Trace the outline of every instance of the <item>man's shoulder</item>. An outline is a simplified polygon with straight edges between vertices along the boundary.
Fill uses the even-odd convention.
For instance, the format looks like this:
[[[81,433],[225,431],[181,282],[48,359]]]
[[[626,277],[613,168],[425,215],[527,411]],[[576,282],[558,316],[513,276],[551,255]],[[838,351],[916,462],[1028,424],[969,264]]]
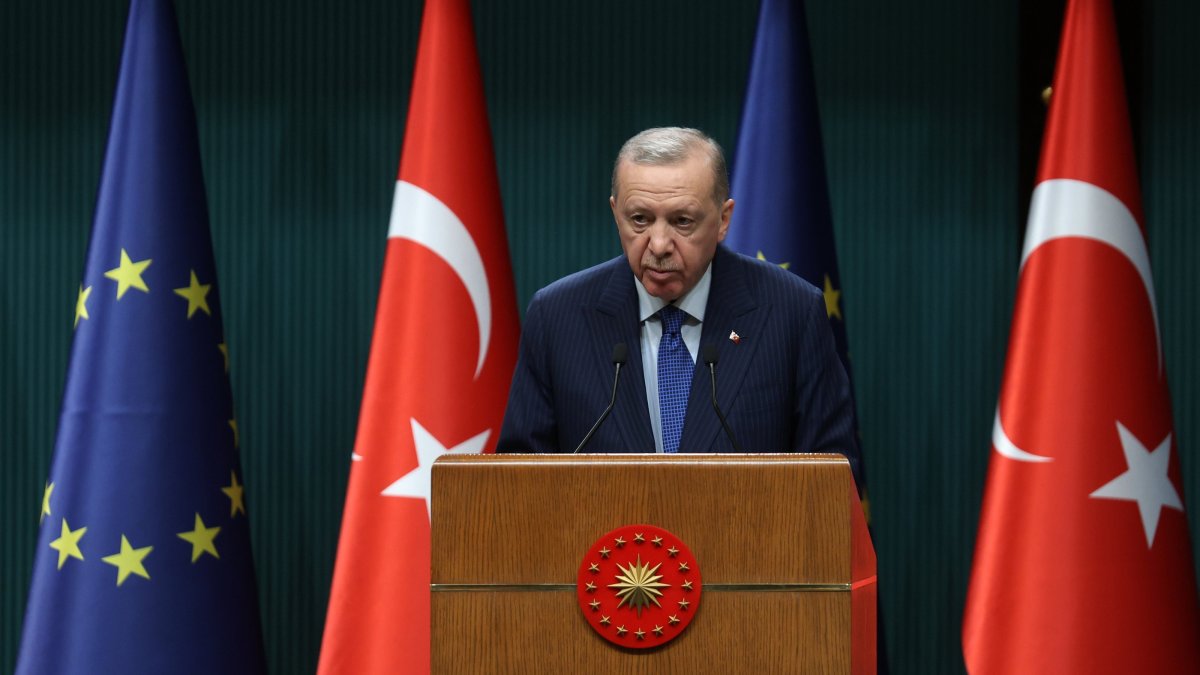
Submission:
[[[608,286],[614,275],[619,273],[622,268],[632,276],[624,257],[619,256],[594,266],[571,274],[555,281],[536,292],[533,299],[534,303],[557,303],[561,302],[580,303],[594,298]]]
[[[797,294],[801,297],[823,296],[823,291],[799,276],[773,263],[752,257],[721,247],[717,257],[718,263],[727,266],[731,273],[741,277],[754,294],[758,298],[793,295]]]

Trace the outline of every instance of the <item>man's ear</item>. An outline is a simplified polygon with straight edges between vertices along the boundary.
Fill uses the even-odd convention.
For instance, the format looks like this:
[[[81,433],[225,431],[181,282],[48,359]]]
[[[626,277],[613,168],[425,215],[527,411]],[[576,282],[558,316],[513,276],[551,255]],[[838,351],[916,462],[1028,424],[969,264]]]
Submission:
[[[723,241],[727,234],[735,204],[733,199],[727,199],[721,207],[720,220],[721,218],[718,234],[718,242]]]

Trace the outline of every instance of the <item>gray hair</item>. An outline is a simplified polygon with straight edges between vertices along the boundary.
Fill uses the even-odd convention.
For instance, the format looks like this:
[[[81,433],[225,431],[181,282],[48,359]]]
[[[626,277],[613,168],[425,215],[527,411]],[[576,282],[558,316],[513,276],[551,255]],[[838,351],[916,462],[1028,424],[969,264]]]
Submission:
[[[713,197],[718,206],[724,204],[729,195],[729,182],[726,162],[722,148],[716,141],[703,132],[692,128],[670,127],[660,127],[644,130],[631,138],[621,147],[614,164],[611,184],[612,196],[617,196],[617,173],[622,161],[628,161],[639,165],[662,166],[672,165],[685,161],[693,150],[699,149],[708,153],[713,174]]]

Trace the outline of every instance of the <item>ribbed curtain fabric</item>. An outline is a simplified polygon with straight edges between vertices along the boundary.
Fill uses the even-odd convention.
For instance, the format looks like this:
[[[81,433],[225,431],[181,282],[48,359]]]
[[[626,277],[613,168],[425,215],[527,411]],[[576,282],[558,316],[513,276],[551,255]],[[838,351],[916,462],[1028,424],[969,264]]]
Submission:
[[[808,0],[807,6],[842,282],[854,305],[850,344],[864,445],[870,448],[871,500],[893,673],[957,672],[962,667],[958,636],[1026,214],[1019,212],[1017,121],[1017,86],[1018,7],[1012,2]],[[268,659],[272,673],[314,672],[382,267],[383,245],[403,134],[421,3],[378,0],[337,4],[314,0],[176,2],[195,103],[227,337]],[[603,3],[475,2],[473,9],[518,295],[522,309],[539,286],[620,252],[607,202],[613,155],[626,138],[649,125],[680,124],[704,128],[733,154],[758,4],[695,0]],[[0,440],[0,585],[9,591],[0,596],[0,672],[13,669],[72,330],[73,311],[98,182],[127,7],[125,0],[46,0],[0,6],[0,313]],[[1185,0],[1163,0],[1146,9],[1141,164],[1152,259],[1190,516],[1200,508],[1200,308],[1195,299],[1200,175],[1200,95],[1192,84],[1200,62],[1189,28],[1200,24],[1200,7]]]

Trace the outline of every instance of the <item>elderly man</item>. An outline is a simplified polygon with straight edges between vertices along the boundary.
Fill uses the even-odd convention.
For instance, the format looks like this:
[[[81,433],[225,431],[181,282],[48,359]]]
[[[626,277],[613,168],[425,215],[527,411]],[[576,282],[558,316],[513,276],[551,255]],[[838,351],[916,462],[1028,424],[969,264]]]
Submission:
[[[737,447],[750,452],[848,452],[853,446],[852,408],[847,377],[837,357],[820,290],[776,266],[735,253],[719,245],[727,233],[733,208],[723,153],[715,141],[695,129],[655,128],[635,135],[621,148],[614,167],[610,202],[624,255],[557,281],[535,294],[526,315],[517,365],[498,448],[502,452],[573,452],[609,402],[616,361],[627,351],[611,415],[587,443],[586,452],[732,452]],[[725,413],[734,444],[712,406],[709,361],[715,366],[718,407]]]

